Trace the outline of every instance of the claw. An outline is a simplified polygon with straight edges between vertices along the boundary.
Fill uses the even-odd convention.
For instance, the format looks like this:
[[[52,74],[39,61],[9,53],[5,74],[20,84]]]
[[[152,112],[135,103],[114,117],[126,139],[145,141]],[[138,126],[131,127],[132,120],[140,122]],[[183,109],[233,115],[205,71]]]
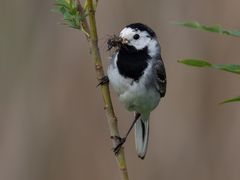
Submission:
[[[121,138],[121,139],[117,145],[113,150],[113,152],[116,154],[114,155],[118,155],[122,147],[126,140],[126,138]]]
[[[101,85],[109,83],[109,79],[108,76],[103,76],[105,77],[102,77],[100,82],[101,83],[97,84],[96,88],[97,87]]]
[[[115,155],[118,155],[121,149],[121,148],[125,142],[126,140],[125,136],[124,138],[122,138],[118,136],[115,136],[110,138],[115,139],[117,140],[117,144],[116,147],[113,148],[113,153],[114,151]]]

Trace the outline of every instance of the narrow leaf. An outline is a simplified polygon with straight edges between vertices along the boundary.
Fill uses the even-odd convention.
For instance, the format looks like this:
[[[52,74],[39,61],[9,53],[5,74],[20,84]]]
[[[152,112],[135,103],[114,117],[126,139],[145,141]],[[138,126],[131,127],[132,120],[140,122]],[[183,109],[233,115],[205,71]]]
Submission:
[[[233,98],[225,100],[224,101],[219,103],[220,104],[224,104],[234,102],[240,102],[240,96],[238,96]]]
[[[178,60],[178,62],[183,64],[197,67],[208,67],[220,70],[229,72],[233,73],[240,74],[240,65],[236,64],[212,64],[205,60],[193,59],[181,59],[183,60]]]
[[[212,65],[214,67],[212,68],[218,69],[229,72],[240,74],[240,65],[234,64],[216,64]]]
[[[219,25],[205,25],[200,23],[196,21],[187,21],[183,22],[173,22],[174,24],[190,28],[193,28],[206,31],[211,32],[223,34],[237,37],[240,37],[240,30],[226,29]]]
[[[204,60],[189,59],[185,59],[181,60],[178,60],[178,62],[184,64],[197,67],[211,67],[211,64],[208,62]]]

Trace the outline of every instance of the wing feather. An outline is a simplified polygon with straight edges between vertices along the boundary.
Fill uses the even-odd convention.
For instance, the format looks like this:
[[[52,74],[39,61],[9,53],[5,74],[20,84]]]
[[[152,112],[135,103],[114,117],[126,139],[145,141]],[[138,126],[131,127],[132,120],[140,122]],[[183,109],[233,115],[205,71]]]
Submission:
[[[155,68],[156,77],[157,81],[156,79],[156,88],[158,92],[159,92],[161,97],[164,97],[166,93],[166,88],[167,84],[166,73],[164,64],[162,59],[160,55],[155,64],[154,70]]]

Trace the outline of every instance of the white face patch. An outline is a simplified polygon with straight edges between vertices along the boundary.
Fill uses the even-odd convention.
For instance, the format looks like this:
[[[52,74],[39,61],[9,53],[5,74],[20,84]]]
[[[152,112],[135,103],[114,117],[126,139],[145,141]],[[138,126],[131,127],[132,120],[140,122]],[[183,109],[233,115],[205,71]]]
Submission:
[[[125,28],[120,32],[120,37],[129,41],[128,44],[128,45],[133,46],[138,50],[141,50],[145,48],[146,47],[148,47],[149,51],[155,51],[160,50],[157,48],[157,44],[158,44],[155,38],[152,38],[147,31],[142,31],[135,29],[133,29],[129,27]],[[135,35],[138,34],[139,36],[139,38],[138,39],[134,39],[134,35]],[[150,48],[152,49],[149,49]]]

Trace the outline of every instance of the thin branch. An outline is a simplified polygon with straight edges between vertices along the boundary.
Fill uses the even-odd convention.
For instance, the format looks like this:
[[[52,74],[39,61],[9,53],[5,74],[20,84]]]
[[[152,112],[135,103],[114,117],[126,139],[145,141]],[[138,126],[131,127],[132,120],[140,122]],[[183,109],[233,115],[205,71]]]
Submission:
[[[80,16],[81,14],[84,18],[83,17],[83,20],[81,22],[82,31],[84,32],[88,41],[89,41],[90,32],[88,23],[86,17],[84,17],[86,15],[85,14],[82,6],[80,0],[77,0],[78,12],[79,10]]]
[[[91,49],[91,53],[93,57],[95,66],[97,80],[100,82],[103,77],[105,76],[104,71],[102,66],[102,62],[98,45],[98,38],[96,25],[95,12],[93,2],[93,0],[87,0],[89,13],[88,15],[89,19],[90,45]],[[105,111],[109,126],[110,132],[110,133],[112,137],[119,136],[119,132],[118,128],[117,119],[115,115],[111,100],[109,88],[108,84],[102,84],[101,87],[101,91],[105,105],[104,106]],[[120,171],[122,175],[122,180],[129,180],[123,148],[122,147],[119,153],[116,157]],[[116,138],[113,138],[113,144],[114,148],[117,144],[117,142]]]

